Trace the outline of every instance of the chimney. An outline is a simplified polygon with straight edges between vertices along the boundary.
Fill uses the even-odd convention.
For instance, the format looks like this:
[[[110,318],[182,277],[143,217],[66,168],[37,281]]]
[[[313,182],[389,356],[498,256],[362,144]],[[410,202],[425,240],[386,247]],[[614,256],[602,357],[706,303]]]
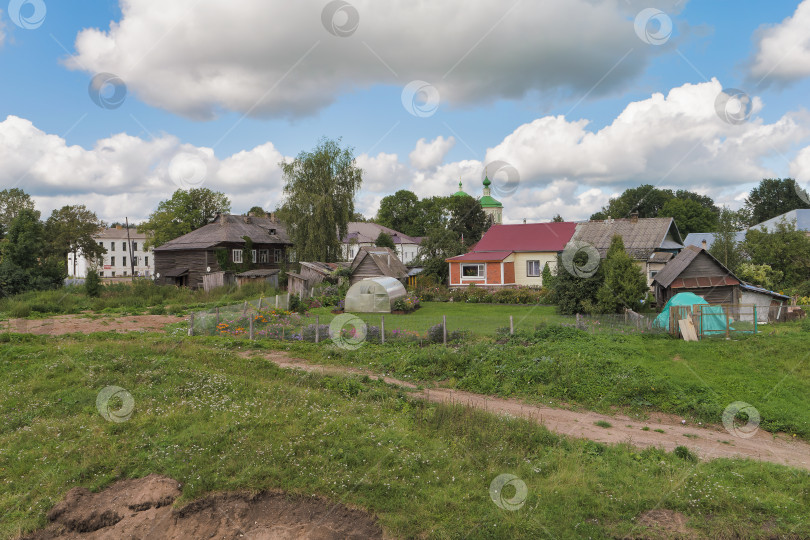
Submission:
[[[123,228],[123,226],[119,224],[117,224],[116,227],[117,230],[122,230]]]
[[[523,218],[523,224],[526,224],[527,221],[526,218]]]
[[[223,214],[219,214],[217,220],[218,218],[219,222],[222,227],[226,226],[227,219],[225,215]]]
[[[633,223],[637,223],[639,218],[639,214],[638,211],[635,211],[630,214],[630,221]]]
[[[250,216],[246,215],[247,216],[243,216],[243,220],[245,224],[249,224],[251,223],[251,219]]]
[[[707,249],[707,242],[704,238],[704,240],[702,240],[701,245],[702,249]]]
[[[270,218],[271,222],[275,223],[276,221],[276,216],[275,212],[273,212],[270,214]]]

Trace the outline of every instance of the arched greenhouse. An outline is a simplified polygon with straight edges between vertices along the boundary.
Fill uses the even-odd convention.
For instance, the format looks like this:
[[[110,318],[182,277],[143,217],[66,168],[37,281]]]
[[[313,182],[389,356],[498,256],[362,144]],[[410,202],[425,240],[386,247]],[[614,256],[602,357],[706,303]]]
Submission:
[[[350,287],[346,296],[344,308],[346,312],[373,313],[390,313],[395,301],[407,295],[406,289],[400,281],[391,277],[375,277],[361,280]]]

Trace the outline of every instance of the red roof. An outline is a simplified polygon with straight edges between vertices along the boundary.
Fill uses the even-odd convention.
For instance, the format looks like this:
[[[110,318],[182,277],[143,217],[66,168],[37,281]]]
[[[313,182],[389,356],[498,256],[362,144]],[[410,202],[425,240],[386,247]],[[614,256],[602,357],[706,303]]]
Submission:
[[[561,252],[574,235],[576,228],[576,222],[551,222],[545,223],[507,225],[497,224],[492,226],[474,247],[477,252],[494,251],[541,252]]]
[[[476,251],[446,259],[449,262],[483,262],[502,261],[513,253],[510,251],[492,251],[484,252]]]

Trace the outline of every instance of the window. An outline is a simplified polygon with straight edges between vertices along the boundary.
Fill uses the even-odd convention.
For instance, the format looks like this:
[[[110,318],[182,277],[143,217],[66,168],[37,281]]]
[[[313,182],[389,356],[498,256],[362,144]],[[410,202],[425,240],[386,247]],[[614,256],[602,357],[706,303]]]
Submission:
[[[134,253],[135,250],[136,252],[138,248],[137,246],[137,242],[133,242],[132,245],[132,249]]]
[[[269,250],[265,249],[263,250],[259,250],[259,263],[269,263]]]
[[[242,263],[242,250],[238,249],[233,249],[232,252],[232,262],[237,263]]]
[[[114,271],[111,272],[111,277],[115,277],[116,272]]]
[[[144,266],[148,266],[149,264],[148,260],[148,256],[145,256],[144,259]]]
[[[110,243],[111,251],[115,251],[115,242],[112,242]]]
[[[103,249],[103,241],[99,241],[98,244],[99,242],[99,247],[100,245]]]
[[[115,258],[113,255],[110,259],[110,264],[111,266],[115,266]]]
[[[528,277],[540,277],[540,260],[527,260],[527,267],[526,272]]]
[[[126,252],[127,251],[126,242],[122,242],[121,244],[122,248],[122,251]]]
[[[277,263],[281,262],[282,258],[282,250],[280,249],[275,249],[274,252],[274,262]]]
[[[101,277],[104,277],[104,272],[102,269],[99,273],[100,278]]]
[[[649,274],[649,278],[652,279],[657,275],[658,271],[650,271]]]
[[[123,275],[125,277],[127,276],[127,272],[128,271],[124,270]]]
[[[252,250],[252,254],[251,252],[252,257],[251,259],[254,264],[257,262],[257,250]]]
[[[485,277],[485,264],[462,264],[462,270],[461,274],[463,278],[467,278],[482,279]]]
[[[126,267],[127,263],[127,259],[126,257],[122,257],[122,266]]]

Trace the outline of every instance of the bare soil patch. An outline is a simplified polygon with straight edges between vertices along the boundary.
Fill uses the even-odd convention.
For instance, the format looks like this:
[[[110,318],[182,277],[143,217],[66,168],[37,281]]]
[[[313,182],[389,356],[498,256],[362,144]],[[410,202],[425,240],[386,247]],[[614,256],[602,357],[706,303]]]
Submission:
[[[515,399],[506,399],[439,387],[420,390],[412,383],[350,367],[312,364],[303,359],[293,358],[283,351],[258,352],[246,351],[241,353],[245,357],[259,355],[281,367],[328,374],[350,374],[367,375],[371,378],[413,390],[416,397],[439,403],[456,403],[502,415],[532,419],[557,433],[609,444],[627,443],[639,448],[659,447],[671,452],[678,446],[686,446],[703,460],[718,458],[747,458],[810,470],[810,443],[759,430],[750,438],[736,437],[719,425],[703,425],[683,424],[678,416],[658,412],[653,413],[646,422],[622,414],[608,415],[587,411],[574,411],[531,404]],[[613,424],[608,430],[594,424],[599,420]]]
[[[11,332],[44,335],[58,335],[72,333],[88,333],[104,331],[126,332],[141,331],[162,331],[166,325],[184,320],[183,316],[167,315],[108,316],[90,317],[79,315],[64,315],[46,319],[14,319],[2,324],[2,330],[10,329]]]
[[[153,474],[144,478],[123,480],[98,493],[93,493],[85,488],[72,488],[48,514],[49,526],[21,540],[75,540],[164,539],[173,540],[202,538],[268,540],[316,539],[321,540],[384,538],[382,529],[374,517],[365,512],[317,497],[294,496],[278,492],[264,492],[256,494],[237,492],[214,494],[179,508],[170,506],[181,493],[180,483],[168,477]]]
[[[655,509],[643,513],[639,518],[638,523],[643,529],[641,538],[669,539],[685,539],[698,538],[700,535],[693,529],[686,526],[687,520],[685,515],[671,510],[663,509]]]

